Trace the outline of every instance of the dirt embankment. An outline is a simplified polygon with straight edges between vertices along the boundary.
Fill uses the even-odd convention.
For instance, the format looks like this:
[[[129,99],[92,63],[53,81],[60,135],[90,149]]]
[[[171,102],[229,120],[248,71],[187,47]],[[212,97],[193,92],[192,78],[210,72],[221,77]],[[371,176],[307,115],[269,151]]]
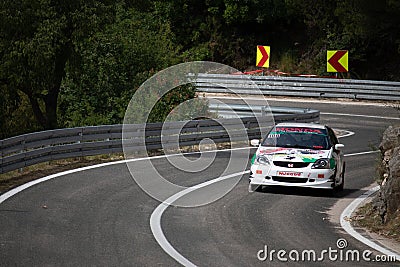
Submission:
[[[368,228],[368,229],[378,233],[395,239],[400,241],[400,126],[390,126],[384,133],[380,147],[382,158],[377,167],[378,177],[378,183],[380,183],[381,189],[374,199],[367,205],[360,209],[355,219],[357,224]]]
[[[383,157],[382,161],[378,167],[378,173],[381,178],[382,176],[381,188],[380,192],[374,200],[373,205],[378,212],[379,215],[383,224],[387,224],[392,220],[399,216],[400,212],[399,207],[400,209],[400,126],[396,127],[390,126],[384,133],[380,147]]]

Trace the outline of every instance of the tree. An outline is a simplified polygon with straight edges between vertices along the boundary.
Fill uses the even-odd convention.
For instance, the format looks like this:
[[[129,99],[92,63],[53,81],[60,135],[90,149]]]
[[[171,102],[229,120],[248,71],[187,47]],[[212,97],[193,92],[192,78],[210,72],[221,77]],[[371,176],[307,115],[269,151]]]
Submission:
[[[174,36],[170,29],[168,22],[161,22],[150,12],[142,12],[132,8],[127,9],[123,6],[118,6],[115,22],[106,26],[90,37],[81,41],[77,51],[81,56],[79,61],[72,68],[68,68],[68,74],[61,91],[60,100],[60,109],[59,113],[65,127],[69,127],[86,125],[113,124],[121,123],[128,103],[137,88],[154,73],[176,63],[180,60],[178,53],[179,49],[172,40]],[[157,115],[153,119],[157,120]]]
[[[67,62],[72,62],[78,41],[90,35],[97,29],[108,23],[113,14],[112,1],[78,0],[63,1],[59,0],[24,0],[12,1],[0,0],[0,41],[1,45],[0,82],[12,90],[17,90],[24,93],[28,98],[36,119],[43,129],[52,129],[57,127],[57,115],[58,99],[61,85],[66,73]]]
[[[343,28],[342,34],[343,40],[351,49],[353,59],[352,66],[362,73],[361,77],[372,79],[384,79],[395,80],[400,78],[398,71],[400,67],[400,2],[392,0],[375,1],[369,0],[351,0],[347,1],[341,0],[337,0],[338,6],[335,13],[338,17]]]

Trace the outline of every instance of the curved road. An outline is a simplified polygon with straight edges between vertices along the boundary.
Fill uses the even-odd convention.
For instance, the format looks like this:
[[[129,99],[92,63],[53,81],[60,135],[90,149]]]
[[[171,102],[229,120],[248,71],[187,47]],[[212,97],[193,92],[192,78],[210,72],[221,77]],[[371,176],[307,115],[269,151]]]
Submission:
[[[160,203],[143,192],[131,178],[125,163],[114,163],[104,166],[71,173],[36,185],[17,194],[0,204],[0,266],[179,266],[177,262],[164,252],[154,238],[149,225],[150,215]],[[247,175],[244,175],[236,187],[222,199],[200,208],[184,208],[168,207],[162,217],[162,228],[167,239],[176,250],[193,263],[200,266],[259,266],[278,265],[287,266],[287,262],[280,262],[276,259],[263,261],[257,260],[257,252],[267,246],[269,250],[314,250],[319,252],[330,247],[337,250],[336,241],[344,237],[348,242],[348,249],[363,251],[369,248],[342,231],[338,221],[335,225],[327,219],[327,212],[338,199],[326,195],[324,191],[293,189],[280,189],[257,193],[247,193]],[[270,105],[308,107],[322,110],[321,122],[336,128],[352,131],[355,135],[341,139],[345,146],[345,154],[369,151],[380,142],[381,135],[388,125],[399,122],[385,117],[398,117],[398,111],[390,107],[365,105],[321,103],[297,103],[269,101]],[[173,168],[165,158],[152,159],[153,163],[164,177],[173,182],[186,186],[192,186],[217,177],[222,173],[229,159],[231,151],[221,151],[212,165],[200,173],[184,173]],[[363,193],[360,189],[373,183],[376,153],[346,157],[347,170],[345,190],[340,198],[352,198]],[[332,266],[365,266],[365,262],[326,261],[322,264]],[[131,163],[146,176],[146,170],[141,170],[140,161]],[[393,263],[381,264],[374,262],[370,266],[393,266]],[[304,266],[306,262],[289,262],[295,266]],[[248,160],[247,154],[243,151],[243,160]],[[199,154],[192,154],[189,158],[196,158]],[[317,262],[314,266],[320,266],[322,262]]]

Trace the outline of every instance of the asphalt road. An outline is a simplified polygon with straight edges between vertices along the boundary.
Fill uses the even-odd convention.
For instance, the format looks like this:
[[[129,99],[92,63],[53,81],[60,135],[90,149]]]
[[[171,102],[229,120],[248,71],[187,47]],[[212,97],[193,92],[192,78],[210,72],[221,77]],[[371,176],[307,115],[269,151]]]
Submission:
[[[175,266],[180,265],[162,250],[152,234],[149,224],[151,214],[160,203],[143,192],[131,177],[125,163],[120,163],[69,174],[31,187],[17,194],[0,204],[0,266]],[[348,242],[348,249],[363,251],[369,248],[345,233],[335,224],[329,221],[326,213],[338,199],[327,195],[325,191],[293,189],[279,189],[256,193],[247,193],[247,175],[244,175],[232,191],[216,202],[198,208],[186,208],[168,207],[162,217],[161,225],[166,237],[172,246],[187,259],[199,266],[262,266],[289,265],[276,260],[259,261],[256,254],[267,245],[269,250],[315,250],[319,252],[330,247],[337,250],[336,241],[344,237]],[[381,118],[347,116],[342,114],[353,114],[388,117],[398,117],[397,111],[391,107],[329,104],[323,103],[297,103],[269,101],[271,106],[309,107],[321,110],[321,123],[326,123],[333,127],[353,131],[355,135],[341,139],[345,146],[345,154],[369,151],[379,144],[382,133],[387,126],[400,121]],[[155,167],[167,180],[185,186],[191,186],[218,177],[227,165],[231,155],[229,151],[218,152],[212,165],[204,171],[193,173],[178,171],[164,158],[151,160]],[[362,193],[360,189],[373,183],[376,154],[346,157],[347,170],[345,190],[339,198],[351,198]],[[343,266],[365,266],[366,262],[342,262],[326,260],[322,263],[290,262],[294,266],[312,265]],[[148,172],[139,161],[131,164],[140,176],[146,177]],[[245,161],[249,161],[249,154],[244,150],[234,156]],[[393,263],[381,264],[374,262],[370,266],[393,266]],[[215,184],[204,189],[205,192],[219,186]],[[193,160],[199,155],[192,155],[187,157]],[[335,115],[323,113],[341,113]]]

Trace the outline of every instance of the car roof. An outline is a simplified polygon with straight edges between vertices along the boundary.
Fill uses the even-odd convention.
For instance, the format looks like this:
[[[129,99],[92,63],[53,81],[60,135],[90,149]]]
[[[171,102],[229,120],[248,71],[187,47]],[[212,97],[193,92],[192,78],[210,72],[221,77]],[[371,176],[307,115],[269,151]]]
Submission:
[[[322,129],[326,129],[326,126],[320,124],[312,123],[280,123],[275,126],[284,127],[304,127],[311,128]]]

